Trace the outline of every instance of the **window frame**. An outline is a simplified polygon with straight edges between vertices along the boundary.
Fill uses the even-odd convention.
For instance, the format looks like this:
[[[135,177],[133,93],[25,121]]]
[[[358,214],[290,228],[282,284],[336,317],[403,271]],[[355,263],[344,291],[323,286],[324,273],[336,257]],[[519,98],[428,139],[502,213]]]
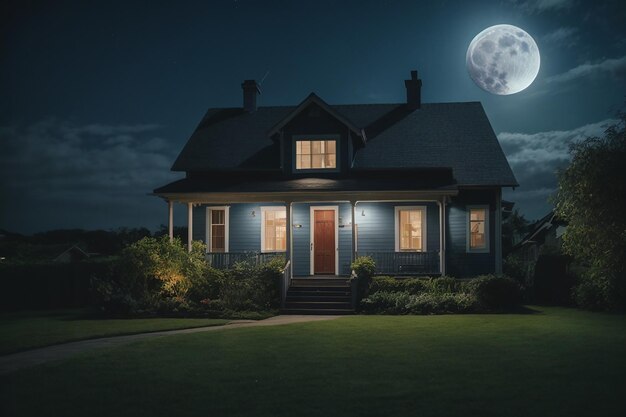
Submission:
[[[465,207],[467,212],[466,217],[466,227],[467,231],[466,236],[466,253],[490,253],[490,205],[469,205]],[[471,211],[480,209],[485,211],[485,248],[471,248]]]
[[[315,173],[336,172],[340,172],[340,135],[336,134],[314,134],[310,135],[292,135],[292,173]],[[336,168],[313,168],[297,169],[297,141],[326,141],[335,140],[335,148]]]
[[[265,218],[268,211],[285,211],[285,218],[287,221],[287,206],[260,206],[261,216],[261,244],[260,249],[261,253],[286,253],[286,248],[283,250],[268,250],[264,249],[265,247],[265,236],[266,222]],[[286,223],[285,228],[290,227]]]
[[[212,223],[212,217],[211,212],[214,210],[224,210],[224,232],[225,238],[224,253],[229,253],[229,212],[230,206],[207,206],[206,209],[205,235],[206,243],[206,252],[209,253],[213,252],[212,243],[211,229]]]
[[[419,206],[395,206],[394,211],[395,215],[394,216],[395,252],[415,252],[419,253],[423,252],[427,252],[427,205],[421,205]],[[403,210],[420,210],[422,213],[421,219],[422,227],[422,250],[401,250],[400,247],[400,211]]]

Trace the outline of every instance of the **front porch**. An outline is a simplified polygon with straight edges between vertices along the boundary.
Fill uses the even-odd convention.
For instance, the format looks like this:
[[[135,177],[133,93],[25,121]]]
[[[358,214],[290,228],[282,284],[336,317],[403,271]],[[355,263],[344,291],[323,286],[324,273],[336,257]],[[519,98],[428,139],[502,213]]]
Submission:
[[[349,276],[351,272],[350,264],[357,256],[370,256],[375,260],[378,274],[399,275],[445,275],[445,225],[447,194],[430,195],[415,193],[418,198],[408,199],[404,198],[372,200],[328,200],[323,198],[300,201],[277,201],[273,199],[254,201],[236,199],[216,201],[212,198],[183,202],[187,204],[188,246],[196,239],[207,244],[207,261],[216,268],[227,268],[244,261],[259,265],[279,256],[290,262],[290,274],[293,278],[323,276]],[[170,237],[173,238],[173,221],[174,199],[169,199]]]

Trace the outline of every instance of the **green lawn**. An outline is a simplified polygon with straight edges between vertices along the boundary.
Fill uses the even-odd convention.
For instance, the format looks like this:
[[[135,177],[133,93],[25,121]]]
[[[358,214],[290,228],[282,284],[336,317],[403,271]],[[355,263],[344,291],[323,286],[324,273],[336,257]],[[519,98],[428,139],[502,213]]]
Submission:
[[[166,330],[218,325],[228,322],[228,320],[214,319],[176,319],[162,318],[136,319],[95,319],[85,317],[81,311],[50,311],[48,312],[25,312],[0,314],[0,354],[5,354],[22,350],[65,342],[99,337]]]
[[[398,316],[354,316],[331,321],[268,327],[234,329],[218,332],[183,335],[144,341],[114,349],[89,353],[70,360],[21,371],[4,377],[0,382],[0,413],[4,416],[294,416],[542,416],[626,416],[626,317],[591,313],[559,308],[538,308],[538,314],[499,315]]]

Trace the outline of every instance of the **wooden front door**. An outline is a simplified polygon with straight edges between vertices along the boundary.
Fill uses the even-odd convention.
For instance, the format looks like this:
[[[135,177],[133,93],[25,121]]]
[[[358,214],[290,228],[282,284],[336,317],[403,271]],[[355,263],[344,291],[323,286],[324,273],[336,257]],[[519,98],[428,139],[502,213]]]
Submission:
[[[336,254],[335,231],[335,210],[314,210],[314,274],[335,274],[335,258]]]

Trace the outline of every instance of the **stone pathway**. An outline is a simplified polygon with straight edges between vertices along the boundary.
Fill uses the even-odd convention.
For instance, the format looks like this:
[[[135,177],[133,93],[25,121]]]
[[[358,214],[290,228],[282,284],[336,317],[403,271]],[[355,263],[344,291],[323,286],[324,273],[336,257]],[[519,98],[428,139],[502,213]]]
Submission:
[[[115,336],[67,343],[34,349],[7,355],[0,357],[0,375],[53,361],[65,359],[77,354],[100,348],[107,348],[121,346],[138,341],[173,335],[217,331],[237,328],[271,326],[336,319],[342,316],[285,315],[281,315],[258,321],[246,320],[235,320],[224,325],[175,330],[162,331],[122,336]]]

